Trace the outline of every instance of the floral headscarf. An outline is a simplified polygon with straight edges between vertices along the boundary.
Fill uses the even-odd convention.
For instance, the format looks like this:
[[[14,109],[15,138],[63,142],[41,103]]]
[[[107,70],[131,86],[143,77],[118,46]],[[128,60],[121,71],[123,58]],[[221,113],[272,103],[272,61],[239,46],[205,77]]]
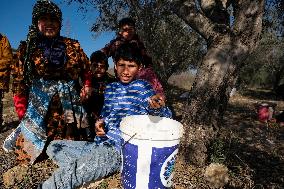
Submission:
[[[46,0],[38,0],[34,6],[33,8],[32,17],[32,24],[35,26],[37,26],[37,22],[40,17],[41,16],[45,14],[50,14],[57,17],[60,23],[62,22],[62,13],[59,7],[54,3],[50,1]]]
[[[29,28],[29,31],[26,42],[27,42],[27,49],[25,54],[24,67],[24,80],[26,84],[30,84],[32,79],[32,71],[34,66],[30,58],[32,52],[33,53],[34,52],[37,46],[37,40],[39,32],[37,25],[38,23],[38,19],[42,16],[46,14],[50,14],[58,18],[59,22],[62,23],[62,13],[59,7],[54,3],[50,1],[46,0],[38,0],[35,4],[33,8],[32,17],[32,24]]]

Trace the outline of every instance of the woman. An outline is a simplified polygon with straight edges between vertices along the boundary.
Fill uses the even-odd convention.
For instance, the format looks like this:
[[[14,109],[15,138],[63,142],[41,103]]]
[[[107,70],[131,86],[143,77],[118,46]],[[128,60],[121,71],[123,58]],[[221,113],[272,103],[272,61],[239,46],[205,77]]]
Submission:
[[[16,132],[21,134],[17,136],[16,147],[16,151],[19,163],[33,163],[38,160],[48,142],[55,139],[76,139],[76,133],[73,131],[80,127],[86,127],[86,121],[85,114],[80,103],[79,91],[80,89],[79,80],[84,80],[84,75],[87,75],[89,68],[89,61],[86,55],[81,48],[78,41],[68,38],[60,36],[62,17],[61,11],[57,5],[49,1],[37,1],[33,8],[32,19],[32,24],[26,41],[21,43],[18,52],[18,56],[19,62],[13,67],[13,88],[15,104],[17,111],[17,106],[21,106],[24,111],[24,115]],[[11,137],[5,140],[6,144],[12,144],[16,137]],[[23,99],[27,99],[27,109],[25,102]]]

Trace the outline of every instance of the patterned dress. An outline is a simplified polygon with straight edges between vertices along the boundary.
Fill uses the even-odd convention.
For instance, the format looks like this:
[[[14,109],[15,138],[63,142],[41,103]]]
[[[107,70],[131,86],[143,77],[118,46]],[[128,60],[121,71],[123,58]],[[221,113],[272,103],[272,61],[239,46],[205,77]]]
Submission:
[[[80,102],[79,95],[80,88],[79,83],[80,79],[84,80],[84,76],[89,70],[89,60],[81,48],[79,42],[75,40],[59,36],[52,39],[47,39],[42,36],[37,39],[37,47],[34,52],[29,55],[33,63],[32,78],[32,82],[28,86],[24,81],[24,67],[23,63],[26,55],[27,44],[23,42],[20,46],[18,52],[18,57],[19,61],[14,65],[12,74],[13,78],[13,84],[14,100],[18,97],[23,101],[19,102],[15,101],[16,110],[21,106],[23,117],[18,128],[20,134],[17,138],[16,143],[16,151],[20,163],[33,163],[41,157],[47,144],[54,139],[78,139],[77,132],[77,128],[86,124],[85,115]],[[12,145],[15,138],[10,137],[10,141],[6,139],[7,144]]]
[[[0,126],[1,126],[3,121],[2,117],[3,105],[2,100],[4,93],[4,91],[8,91],[9,89],[10,72],[10,68],[13,60],[12,50],[9,42],[6,36],[3,36],[1,33],[0,36]]]

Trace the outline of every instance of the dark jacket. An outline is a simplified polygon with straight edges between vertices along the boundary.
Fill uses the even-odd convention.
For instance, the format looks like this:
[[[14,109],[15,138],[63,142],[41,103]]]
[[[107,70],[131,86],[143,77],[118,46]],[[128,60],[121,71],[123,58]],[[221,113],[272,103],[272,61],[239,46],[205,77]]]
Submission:
[[[107,57],[111,57],[113,58],[117,49],[119,48],[121,44],[130,43],[134,44],[133,43],[137,45],[138,49],[140,49],[142,57],[142,63],[144,67],[148,67],[152,65],[152,58],[146,54],[146,49],[143,43],[139,38],[137,34],[130,40],[125,40],[119,33],[116,38],[110,41],[105,47],[101,49],[102,53],[103,51]]]

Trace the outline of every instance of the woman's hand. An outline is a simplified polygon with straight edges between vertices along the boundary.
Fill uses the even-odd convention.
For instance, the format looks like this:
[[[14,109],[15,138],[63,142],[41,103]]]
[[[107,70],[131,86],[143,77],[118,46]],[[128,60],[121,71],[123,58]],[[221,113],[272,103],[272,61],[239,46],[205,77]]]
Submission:
[[[94,89],[92,87],[88,86],[85,86],[81,89],[80,96],[81,101],[85,101],[89,99]]]
[[[100,137],[105,136],[106,132],[105,134],[104,127],[104,120],[102,119],[100,119],[96,121],[95,125],[95,129],[96,135]]]

